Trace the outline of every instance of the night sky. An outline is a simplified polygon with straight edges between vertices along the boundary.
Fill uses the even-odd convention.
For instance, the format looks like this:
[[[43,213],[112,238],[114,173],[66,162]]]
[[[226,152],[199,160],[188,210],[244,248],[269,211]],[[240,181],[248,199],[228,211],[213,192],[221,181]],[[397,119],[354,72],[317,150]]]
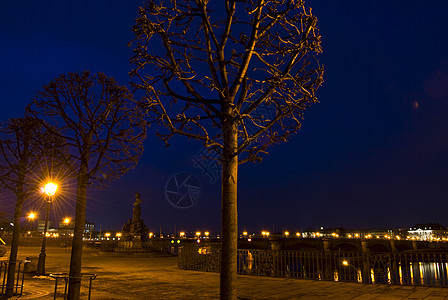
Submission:
[[[301,132],[286,143],[275,145],[260,164],[241,164],[239,175],[239,228],[255,232],[262,230],[302,230],[319,226],[358,228],[407,228],[417,223],[438,222],[447,227],[448,195],[448,32],[448,3],[444,1],[308,1],[307,5],[313,7],[322,36],[324,53],[318,57],[325,66],[324,83],[318,94],[320,102],[307,111]],[[100,71],[115,78],[122,84],[128,84],[129,58],[133,52],[126,45],[133,37],[131,30],[140,1],[8,1],[0,1],[0,96],[4,108],[0,111],[0,121],[23,116],[25,107],[37,91],[59,74],[85,70]],[[199,142],[188,142],[182,138],[175,138],[168,149],[154,134],[155,128],[151,128],[144,154],[138,166],[105,190],[89,190],[87,213],[88,219],[104,229],[118,229],[131,217],[135,191],[142,194],[142,216],[150,230],[177,231],[209,230],[216,233],[220,227],[220,179],[213,182],[194,165],[193,158],[203,148]],[[180,172],[191,174],[201,184],[201,197],[195,206],[183,209],[172,207],[165,197],[166,184],[171,176]],[[61,219],[67,215],[74,216],[73,201],[71,205],[60,205],[53,211],[53,218]],[[2,210],[12,211],[14,198],[3,192],[0,201]]]

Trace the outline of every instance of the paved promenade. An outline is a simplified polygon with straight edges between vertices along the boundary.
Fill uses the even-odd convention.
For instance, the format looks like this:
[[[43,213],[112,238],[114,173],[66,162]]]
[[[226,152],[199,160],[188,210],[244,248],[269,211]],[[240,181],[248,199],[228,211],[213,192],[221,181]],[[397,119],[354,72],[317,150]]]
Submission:
[[[102,256],[93,250],[86,250],[83,256],[83,272],[98,274],[98,278],[92,284],[92,299],[219,299],[219,274],[212,273],[181,270],[177,268],[177,257],[149,257],[143,258]],[[448,288],[435,288],[377,285],[318,281],[247,276],[238,276],[238,299],[390,299],[448,299]],[[28,276],[25,280],[24,295],[17,299],[53,299],[54,281],[48,277],[37,277]],[[70,249],[55,248],[47,248],[47,266],[46,271],[52,273],[67,272],[69,267]],[[39,253],[39,248],[24,247],[20,248],[20,257],[35,256]],[[82,290],[83,299],[87,299],[87,289],[84,284]],[[58,291],[63,291],[63,283],[60,283]],[[58,299],[63,299],[63,295],[58,293]]]

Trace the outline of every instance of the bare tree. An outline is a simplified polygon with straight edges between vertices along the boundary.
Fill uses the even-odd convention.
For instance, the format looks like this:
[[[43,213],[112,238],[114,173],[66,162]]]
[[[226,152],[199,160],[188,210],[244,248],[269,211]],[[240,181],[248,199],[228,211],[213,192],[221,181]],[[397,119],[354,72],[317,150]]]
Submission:
[[[136,165],[143,151],[143,142],[146,136],[146,124],[144,111],[134,99],[126,87],[120,85],[113,79],[101,73],[93,74],[87,71],[80,73],[69,73],[58,77],[37,94],[33,104],[28,107],[28,111],[35,116],[40,116],[58,129],[61,137],[65,139],[74,165],[77,179],[76,216],[71,256],[68,299],[79,299],[83,234],[85,226],[87,187],[92,183],[106,183],[118,178]]]
[[[7,297],[13,297],[14,284],[20,229],[20,220],[24,203],[28,199],[35,194],[37,189],[42,186],[42,180],[48,179],[51,175],[51,171],[48,167],[57,166],[57,161],[62,161],[63,149],[61,140],[46,130],[41,120],[28,116],[24,118],[11,119],[6,123],[1,126],[0,131],[1,136],[0,143],[0,188],[11,191],[16,197],[13,226],[13,232],[8,269],[6,292]],[[51,165],[47,164],[52,161]]]
[[[140,10],[133,31],[136,37],[131,43],[134,50],[131,75],[135,89],[145,91],[145,98],[154,122],[161,124],[167,129],[157,133],[165,141],[176,134],[201,141],[204,145],[217,151],[222,165],[222,232],[221,299],[236,299],[236,255],[238,230],[237,223],[237,186],[238,164],[253,161],[260,161],[270,145],[285,140],[299,130],[305,109],[317,101],[316,92],[323,81],[323,69],[314,55],[321,52],[321,38],[317,29],[317,19],[301,0],[242,0],[210,1],[206,0],[168,1],[145,1]]]

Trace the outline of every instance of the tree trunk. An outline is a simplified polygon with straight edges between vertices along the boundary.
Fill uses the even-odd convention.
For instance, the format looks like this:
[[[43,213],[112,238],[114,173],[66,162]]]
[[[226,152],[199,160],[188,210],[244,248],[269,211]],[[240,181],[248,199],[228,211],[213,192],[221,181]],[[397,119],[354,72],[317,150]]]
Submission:
[[[85,227],[86,205],[87,188],[88,178],[86,170],[83,171],[78,177],[76,212],[75,224],[70,263],[68,298],[70,300],[76,300],[80,299],[81,277],[82,258],[83,238],[83,234]]]
[[[237,295],[236,285],[237,279],[237,250],[238,234],[237,191],[238,163],[238,156],[232,156],[232,153],[235,153],[238,145],[237,136],[237,124],[234,123],[224,127],[224,148],[222,174],[222,181],[221,226],[222,241],[221,248],[220,299],[231,300],[237,300]]]
[[[6,290],[6,294],[8,298],[13,296],[14,292],[14,285],[16,265],[18,248],[19,239],[20,233],[20,220],[22,213],[22,209],[24,201],[23,187],[23,183],[19,183],[17,186],[16,203],[14,215],[14,222],[13,235],[12,237],[10,255],[8,269]]]

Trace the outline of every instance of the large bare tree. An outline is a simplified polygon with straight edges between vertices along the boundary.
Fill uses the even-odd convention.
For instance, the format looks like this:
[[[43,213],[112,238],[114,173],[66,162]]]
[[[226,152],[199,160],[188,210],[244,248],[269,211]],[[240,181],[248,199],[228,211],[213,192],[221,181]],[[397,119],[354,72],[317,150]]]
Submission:
[[[242,0],[210,1],[206,0],[166,1],[150,0],[140,8],[133,31],[136,38],[130,43],[135,52],[131,59],[133,66],[131,73],[135,89],[145,92],[144,96],[154,121],[168,129],[158,133],[164,141],[177,134],[201,141],[205,146],[218,152],[222,165],[222,217],[221,299],[236,299],[237,235],[237,188],[238,164],[251,161],[260,161],[269,146],[286,139],[299,130],[305,109],[317,101],[316,92],[323,81],[323,69],[314,55],[321,53],[321,38],[317,29],[317,19],[301,0]]]
[[[146,124],[144,111],[126,87],[120,85],[113,79],[101,73],[93,74],[86,71],[81,73],[69,73],[58,77],[40,91],[35,98],[33,104],[28,107],[29,113],[40,117],[56,127],[67,143],[71,157],[70,166],[74,167],[77,180],[76,211],[76,216],[71,256],[68,299],[72,300],[79,299],[81,279],[82,240],[85,227],[87,189],[90,184],[109,182],[118,178],[136,165],[143,151],[143,142],[146,137]]]
[[[39,187],[42,187],[42,181],[51,178],[53,171],[49,168],[56,167],[64,158],[63,144],[62,140],[45,129],[41,120],[28,116],[23,118],[11,119],[0,127],[0,188],[12,192],[16,198],[13,226],[13,231],[7,277],[6,294],[9,298],[13,296],[16,265],[18,248],[23,205],[28,198],[34,197]]]

